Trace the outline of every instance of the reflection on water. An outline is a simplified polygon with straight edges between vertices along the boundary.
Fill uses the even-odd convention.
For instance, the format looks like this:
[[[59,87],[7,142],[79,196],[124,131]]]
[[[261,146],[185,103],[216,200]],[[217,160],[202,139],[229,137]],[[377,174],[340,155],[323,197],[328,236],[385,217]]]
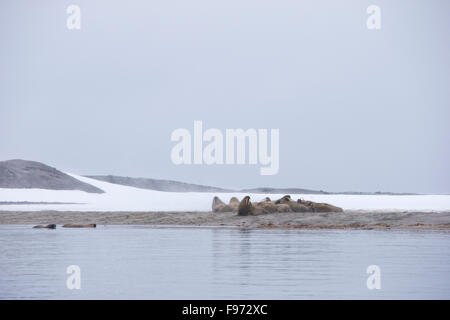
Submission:
[[[29,226],[0,226],[0,298],[79,299],[111,298],[116,299],[253,299],[357,298],[381,299],[392,298],[450,298],[450,233],[432,232],[330,230],[258,230],[195,228],[154,228],[139,226],[100,226],[96,229],[71,229],[41,230],[33,229]],[[66,268],[70,265],[78,265],[81,269],[81,290],[69,290],[66,286]],[[370,290],[366,288],[367,266],[374,264],[381,268],[381,290]]]

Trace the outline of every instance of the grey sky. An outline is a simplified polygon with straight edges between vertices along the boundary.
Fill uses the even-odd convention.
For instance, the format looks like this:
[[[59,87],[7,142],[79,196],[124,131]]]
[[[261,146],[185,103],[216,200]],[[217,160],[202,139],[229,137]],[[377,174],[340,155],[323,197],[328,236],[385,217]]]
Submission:
[[[445,0],[350,1],[226,0],[160,0],[156,1],[64,0],[42,1],[2,0],[0,4],[0,160],[19,158],[40,161],[64,170],[81,174],[111,174],[169,179],[226,187],[251,187],[258,186],[299,187],[337,191],[345,190],[450,193],[450,95],[449,91],[450,75],[450,2]],[[280,171],[276,176],[259,176],[259,166],[175,166],[170,159],[171,147],[170,134],[176,127],[192,130],[193,120],[202,120],[205,128],[280,128]],[[78,32],[66,29],[66,9],[71,3],[81,6],[82,28]],[[381,6],[382,28],[378,31],[368,30],[366,8],[372,4]]]

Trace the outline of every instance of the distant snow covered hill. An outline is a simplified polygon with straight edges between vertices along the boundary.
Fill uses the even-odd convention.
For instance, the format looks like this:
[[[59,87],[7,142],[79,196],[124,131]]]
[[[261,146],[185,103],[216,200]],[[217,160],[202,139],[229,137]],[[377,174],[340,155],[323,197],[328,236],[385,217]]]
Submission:
[[[86,177],[102,181],[121,185],[128,186],[145,189],[161,191],[174,192],[232,192],[232,190],[209,186],[186,183],[177,181],[156,179],[146,178],[138,178],[128,177],[109,175],[94,175],[90,176],[86,175]]]
[[[348,191],[349,192],[329,192],[321,190],[320,191],[300,188],[284,188],[262,187],[243,189],[226,189],[212,186],[200,185],[176,181],[168,180],[145,178],[126,177],[122,176],[108,175],[86,175],[85,177],[116,184],[138,188],[162,191],[175,192],[197,192],[238,193],[250,193],[254,194],[258,193],[265,194],[343,194],[368,195],[375,194],[398,195],[414,195],[409,193],[375,192],[377,193]]]

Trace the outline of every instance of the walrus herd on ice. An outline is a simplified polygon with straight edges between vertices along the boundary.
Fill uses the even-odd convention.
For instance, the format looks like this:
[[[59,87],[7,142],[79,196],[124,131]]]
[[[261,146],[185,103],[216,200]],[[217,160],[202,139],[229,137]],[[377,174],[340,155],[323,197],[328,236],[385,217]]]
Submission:
[[[298,199],[297,201],[293,201],[289,195],[286,195],[275,201],[273,201],[267,197],[262,201],[252,203],[249,196],[245,196],[240,202],[236,197],[232,197],[229,202],[229,204],[226,204],[216,196],[213,198],[212,207],[212,212],[234,212],[241,216],[256,215],[280,212],[343,212],[343,209],[326,203],[320,203]]]

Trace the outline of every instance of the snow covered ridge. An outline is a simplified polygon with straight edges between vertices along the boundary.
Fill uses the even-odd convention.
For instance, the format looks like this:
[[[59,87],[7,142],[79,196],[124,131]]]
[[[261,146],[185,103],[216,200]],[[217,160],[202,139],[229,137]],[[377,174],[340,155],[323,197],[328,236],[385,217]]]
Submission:
[[[19,189],[0,188],[0,211],[30,211],[49,210],[72,211],[211,211],[212,198],[217,195],[227,203],[233,195],[241,199],[248,194],[238,193],[173,192],[167,192],[143,189],[119,185],[101,181],[68,173],[70,176],[99,188],[106,192],[101,194],[74,190]],[[299,198],[319,202],[326,202],[341,207],[345,210],[437,211],[450,211],[450,195],[339,195],[335,194],[329,195],[291,194],[293,199]],[[268,196],[274,199],[281,198],[283,194],[249,194],[252,200],[259,201]],[[6,202],[62,202],[71,204],[1,204]]]

